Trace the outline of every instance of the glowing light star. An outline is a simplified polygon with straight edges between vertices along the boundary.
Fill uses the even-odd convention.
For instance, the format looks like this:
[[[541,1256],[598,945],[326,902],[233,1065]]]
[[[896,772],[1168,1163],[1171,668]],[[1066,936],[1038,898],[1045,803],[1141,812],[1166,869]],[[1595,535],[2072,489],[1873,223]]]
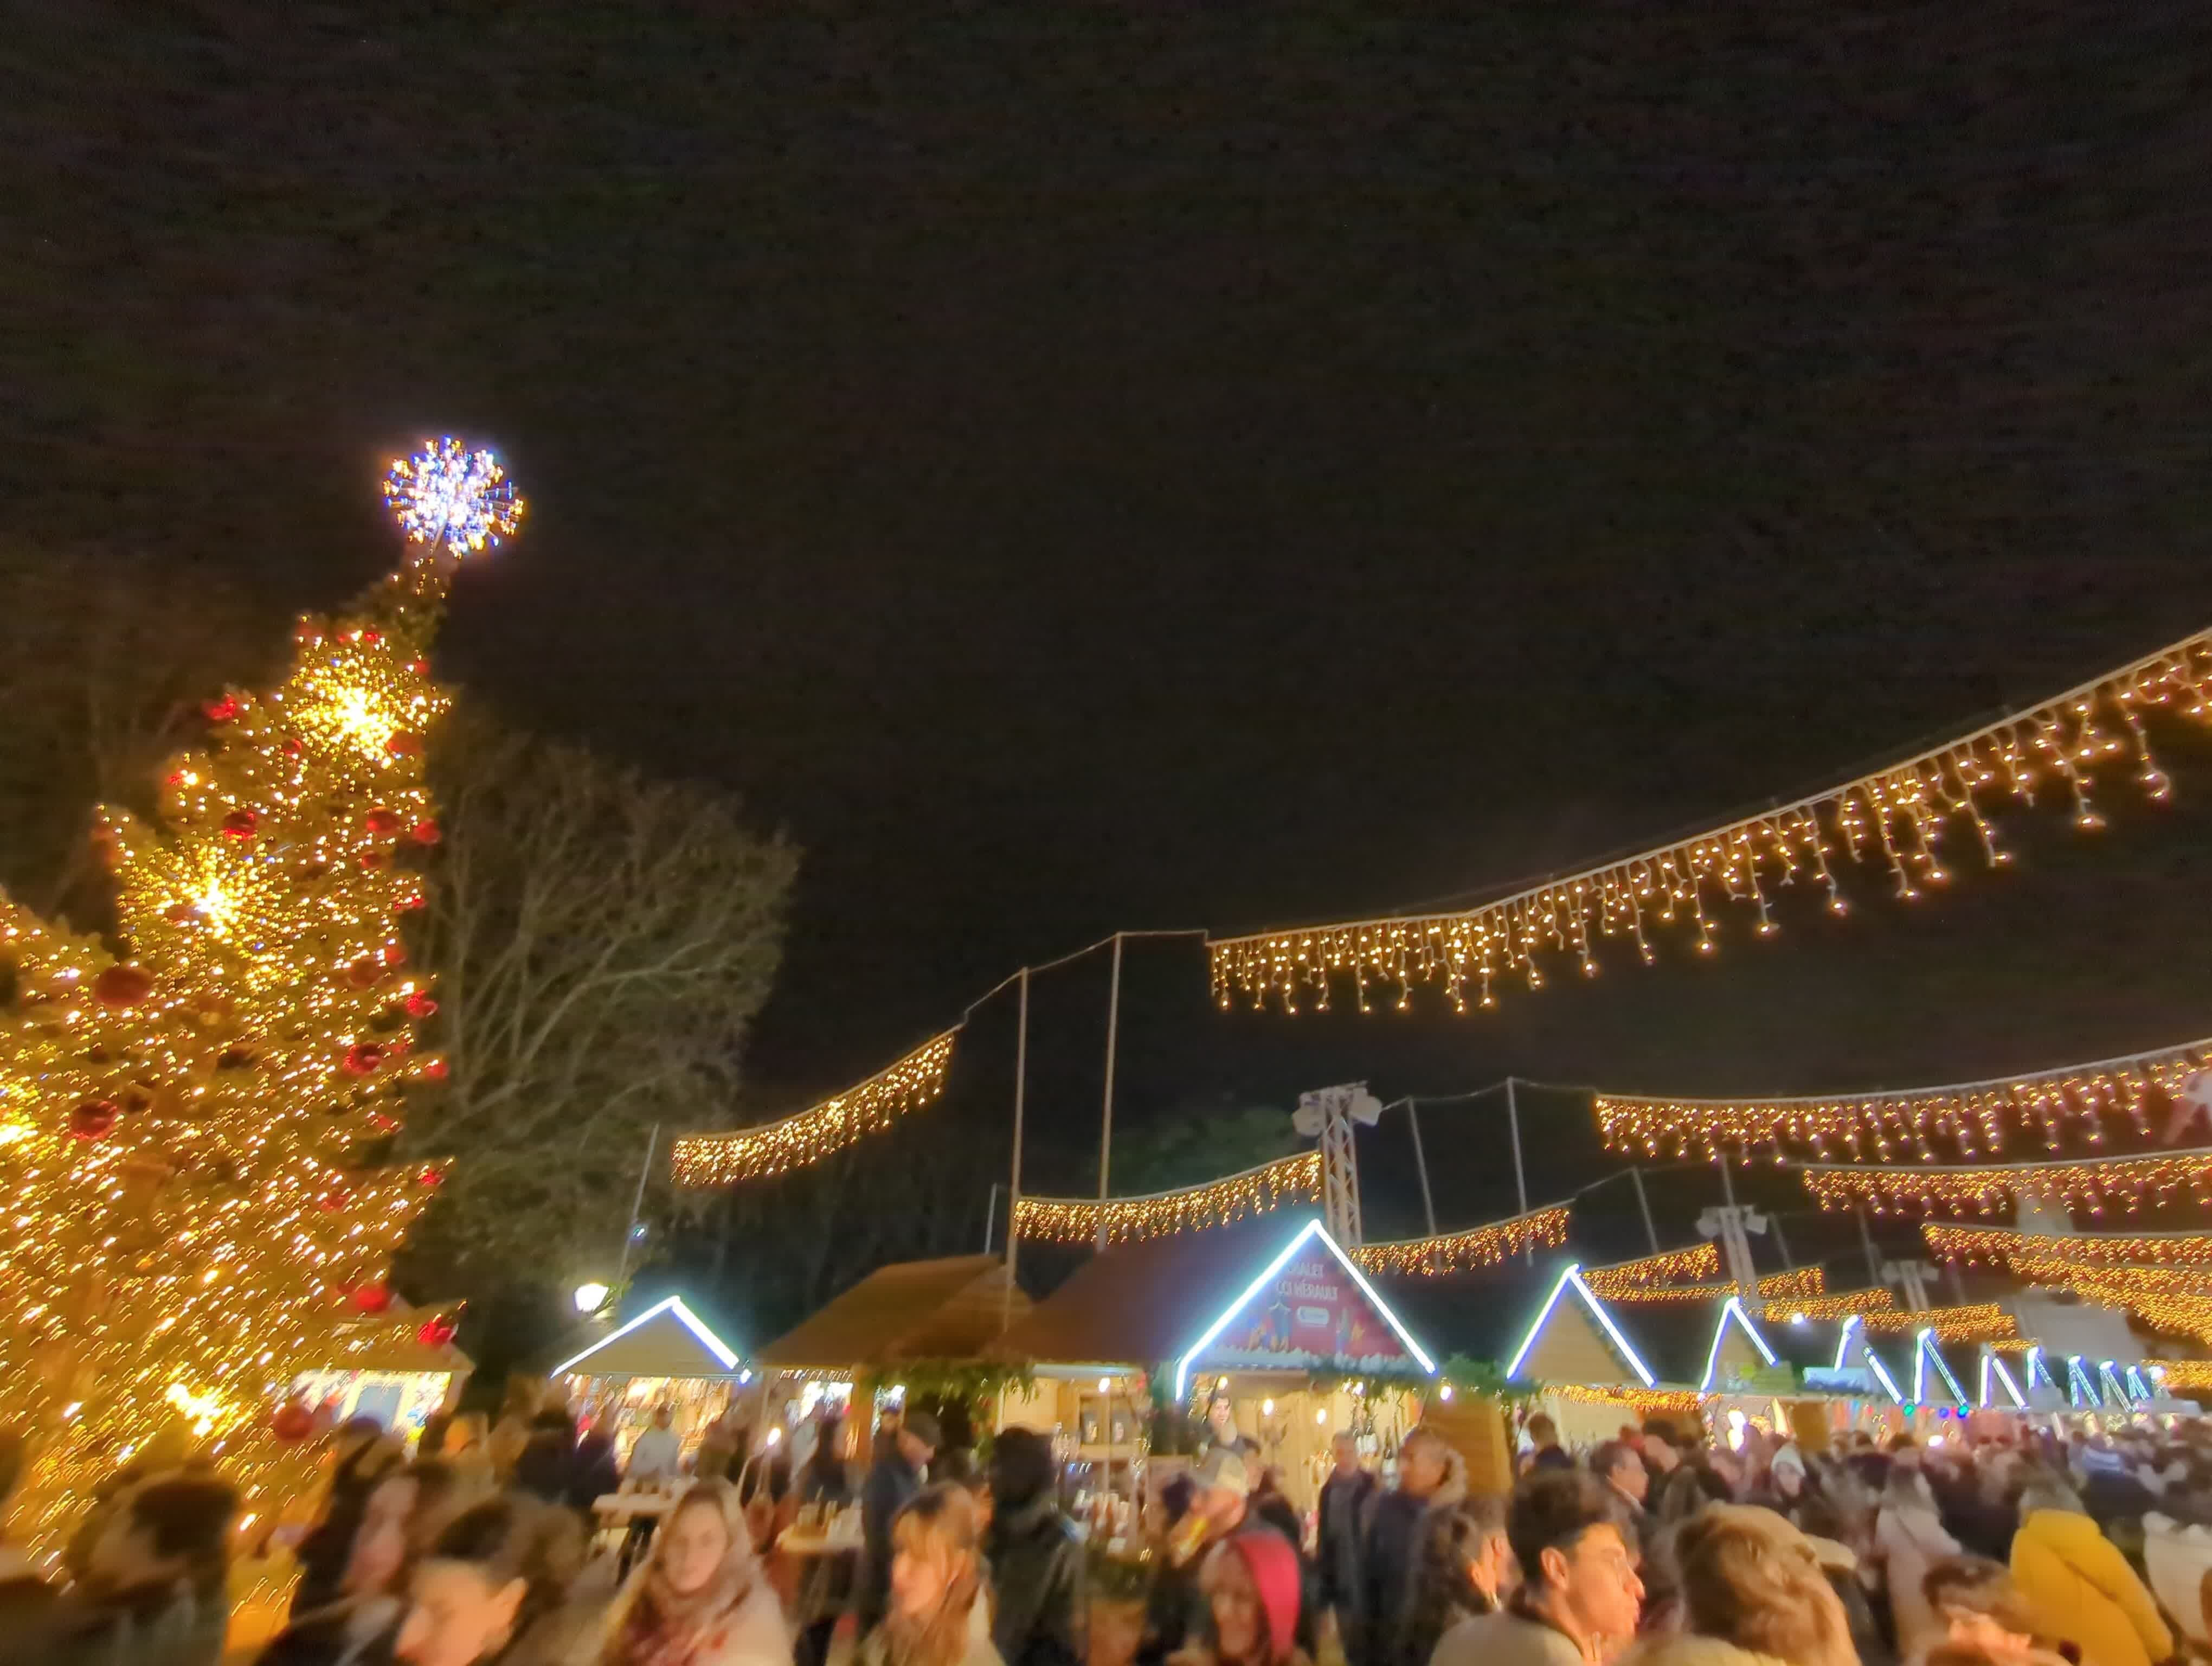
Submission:
[[[456,556],[483,551],[514,532],[526,508],[494,453],[484,449],[471,450],[458,439],[449,436],[426,442],[422,450],[410,458],[395,460],[383,487],[386,502],[403,534],[411,542],[441,546]]]

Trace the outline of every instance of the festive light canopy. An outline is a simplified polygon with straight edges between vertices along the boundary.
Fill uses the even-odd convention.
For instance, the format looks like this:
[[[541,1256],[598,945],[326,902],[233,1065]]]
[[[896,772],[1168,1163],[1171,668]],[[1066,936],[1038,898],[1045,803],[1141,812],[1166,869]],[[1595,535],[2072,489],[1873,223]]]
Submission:
[[[1999,1342],[2017,1340],[2020,1335],[2013,1316],[1994,1304],[1976,1304],[1913,1311],[1891,1308],[1865,1310],[1863,1322],[1870,1333],[1912,1335],[1926,1329],[1942,1343]]]
[[[1210,1183],[1142,1195],[1096,1200],[1023,1197],[1014,1203],[1013,1225],[1022,1237],[1050,1242],[1091,1243],[1118,1243],[1223,1225],[1289,1204],[1317,1201],[1322,1194],[1322,1158],[1318,1149],[1294,1154]]]
[[[1603,1140],[1609,1148],[1650,1154],[1697,1152],[1705,1156],[1793,1146],[1827,1157],[1839,1147],[1855,1158],[1930,1160],[1930,1136],[1954,1140],[1968,1158],[2002,1150],[2009,1126],[2035,1125],[2048,1149],[2057,1150],[2062,1132],[2070,1122],[2093,1145],[2102,1139],[2102,1118],[2125,1116],[2139,1131],[2148,1133],[2154,1095],[2171,1102],[2212,1055],[2212,1039],[2203,1039],[2142,1053],[2016,1076],[1870,1095],[1743,1099],[1698,1099],[1599,1094],[1595,1108]]]
[[[455,563],[452,540],[428,538],[342,620],[302,622],[290,672],[265,694],[232,690],[207,705],[207,741],[176,760],[161,781],[157,827],[117,809],[102,811],[96,841],[114,878],[120,958],[0,897],[0,1175],[12,1227],[0,1260],[0,1376],[40,1438],[17,1518],[66,1531],[66,1501],[135,1453],[208,1440],[250,1494],[301,1453],[307,1413],[271,1420],[300,1373],[338,1365],[364,1345],[363,1322],[392,1307],[386,1262],[443,1176],[438,1164],[379,1167],[410,1083],[442,1079],[444,1061],[413,1049],[414,1024],[436,1011],[428,978],[411,965],[400,927],[423,899],[418,868],[440,836],[422,776],[427,731],[447,706],[425,660]],[[448,1322],[409,1316],[426,1347],[451,1340]]]
[[[1908,1207],[1957,1213],[1973,1209],[1985,1214],[2022,1198],[2055,1201],[2100,1213],[2107,1201],[2118,1201],[2133,1213],[2147,1201],[2163,1203],[2185,1188],[2198,1205],[2212,1207],[2212,1149],[2192,1149],[2178,1152],[1994,1166],[1863,1167],[1809,1164],[1802,1170],[1808,1188],[1822,1208],[1840,1209],[1863,1203],[1880,1213]]]
[[[2167,1393],[2179,1396],[2212,1395],[2212,1360],[2173,1360],[2147,1362],[2144,1370]]]
[[[2013,1229],[1928,1223],[1922,1225],[1922,1234],[1931,1253],[1944,1260],[2011,1268],[2022,1257],[2069,1274],[2091,1268],[2130,1268],[2148,1264],[2174,1270],[2192,1269],[2212,1275],[2212,1234],[2196,1232],[2055,1235],[2024,1232]]]
[[[1528,1247],[1555,1248],[1565,1243],[1570,1206],[1559,1203],[1475,1228],[1417,1238],[1349,1246],[1346,1253],[1367,1273],[1379,1275],[1438,1276],[1498,1264]]]
[[[1791,1318],[1802,1316],[1809,1322],[1822,1322],[1889,1311],[1895,1305],[1893,1293],[1884,1286],[1806,1296],[1791,1298],[1783,1304]]]
[[[672,1155],[672,1177],[679,1186],[703,1188],[769,1177],[810,1164],[932,1103],[942,1094],[957,1028],[936,1037],[862,1083],[805,1110],[762,1126],[729,1132],[686,1136],[675,1141]]]
[[[1604,1301],[1697,1299],[1712,1292],[1725,1293],[1731,1286],[1709,1286],[1709,1282],[1718,1278],[1721,1268],[1718,1247],[1710,1241],[1694,1246],[1666,1251],[1613,1265],[1585,1269],[1581,1276],[1591,1292]]]
[[[1945,836],[1963,828],[1989,865],[2007,860],[1989,817],[1997,804],[2056,798],[2085,830],[2103,825],[2089,789],[2103,772],[2124,768],[2148,798],[2166,799],[2171,784],[2150,753],[2143,718],[2159,711],[2202,724],[2212,719],[2212,633],[2203,633],[1910,758],[1799,800],[1525,889],[1464,911],[1368,920],[1216,939],[1209,943],[1214,997],[1224,1007],[1240,995],[1260,1007],[1273,995],[1295,1011],[1303,994],[1325,1008],[1334,978],[1350,978],[1364,1012],[1381,985],[1404,1007],[1416,982],[1440,984],[1458,1010],[1494,1005],[1496,982],[1514,976],[1540,987],[1547,963],[1567,958],[1594,976],[1606,940],[1630,940],[1645,963],[1656,958],[1652,939],[1664,930],[1694,933],[1698,952],[1714,950],[1727,908],[1753,911],[1756,935],[1774,933],[1774,891],[1802,885],[1819,888],[1834,914],[1848,909],[1831,857],[1881,866],[1898,897],[1909,900],[1949,879]]]

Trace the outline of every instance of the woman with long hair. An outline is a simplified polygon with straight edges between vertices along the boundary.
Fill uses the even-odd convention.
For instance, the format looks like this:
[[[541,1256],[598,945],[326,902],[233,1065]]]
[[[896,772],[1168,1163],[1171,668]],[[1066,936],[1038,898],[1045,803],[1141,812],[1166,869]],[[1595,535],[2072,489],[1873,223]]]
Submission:
[[[1443,1633],[1467,1619],[1496,1611],[1510,1591],[1516,1566],[1506,1535],[1504,1502],[1497,1497],[1478,1497],[1429,1513],[1419,1546],[1395,1657],[1413,1666],[1426,1666]]]
[[[636,1570],[609,1611],[600,1666],[791,1666],[793,1650],[778,1601],[758,1565],[737,1489],[727,1479],[709,1479],[692,1485],[665,1520],[643,1564]]]
[[[1753,1666],[1759,1662],[1788,1662],[1790,1666],[1858,1666],[1844,1612],[1807,1537],[1775,1512],[1760,1507],[1714,1504],[1686,1518],[1672,1532],[1672,1554],[1680,1584],[1680,1632],[1646,1638],[1629,1658],[1629,1666]]]
[[[980,1511],[973,1494],[956,1483],[938,1483],[928,1487],[900,1510],[893,1523],[890,1605],[884,1620],[862,1641],[859,1652],[860,1666],[1004,1666],[990,1636],[980,1541]]]
[[[1300,1615],[1302,1578],[1297,1552],[1279,1534],[1261,1527],[1231,1534],[1209,1551],[1200,1566],[1199,1584],[1207,1605],[1204,1644],[1170,1657],[1178,1666],[1310,1666],[1296,1641]]]
[[[480,1501],[447,1521],[430,1540],[410,1583],[410,1608],[399,1628],[393,1653],[399,1659],[421,1666],[541,1666],[569,1659],[578,1639],[573,1614],[566,1608],[569,1585],[583,1562],[583,1536],[574,1512],[522,1494],[510,1493]]]
[[[406,1567],[424,1539],[424,1523],[436,1523],[455,1496],[458,1483],[451,1468],[434,1457],[387,1474],[368,1499],[334,1596],[319,1608],[298,1613],[258,1657],[257,1666],[384,1666],[392,1659],[392,1648],[408,1607],[402,1591]]]

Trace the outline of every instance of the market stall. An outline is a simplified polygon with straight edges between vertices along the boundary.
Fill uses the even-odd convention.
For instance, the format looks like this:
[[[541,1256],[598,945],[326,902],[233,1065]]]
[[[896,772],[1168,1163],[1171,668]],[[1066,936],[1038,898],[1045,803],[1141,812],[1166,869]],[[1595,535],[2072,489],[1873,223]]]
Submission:
[[[366,1416],[410,1443],[417,1437],[427,1419],[442,1405],[453,1382],[471,1371],[473,1363],[453,1345],[455,1304],[447,1307],[387,1311],[343,1328],[340,1334],[338,1356],[327,1366],[301,1372],[291,1385],[294,1400],[326,1426]]]
[[[680,1297],[671,1295],[552,1368],[549,1376],[565,1390],[571,1408],[587,1415],[611,1401],[618,1405],[617,1447],[624,1455],[634,1436],[649,1424],[654,1408],[665,1403],[674,1410],[675,1428],[688,1446],[707,1424],[720,1415],[738,1388],[752,1381],[753,1372],[743,1367],[737,1352],[706,1325]]]

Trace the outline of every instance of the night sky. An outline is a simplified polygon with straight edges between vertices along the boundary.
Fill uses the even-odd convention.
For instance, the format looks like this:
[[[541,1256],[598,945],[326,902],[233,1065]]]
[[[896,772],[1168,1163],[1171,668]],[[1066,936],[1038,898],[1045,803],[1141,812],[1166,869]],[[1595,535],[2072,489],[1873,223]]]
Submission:
[[[1182,9],[757,9],[745,18],[618,5],[106,7],[48,0],[11,9],[0,121],[0,519],[11,532],[211,556],[301,607],[331,604],[387,556],[373,483],[389,449],[435,428],[499,444],[535,502],[528,536],[461,587],[445,662],[477,699],[652,769],[725,782],[805,848],[785,969],[751,1049],[746,1116],[781,1110],[873,1071],[1009,972],[1127,927],[1251,929],[1474,893],[1803,789],[2187,634],[2212,617],[2206,514],[2212,264],[2200,8],[1487,7],[1455,27],[1419,27],[1341,7],[1185,15]],[[1389,1097],[1525,1076],[1640,1090],[1790,1091],[1951,1079],[2146,1048],[2212,1031],[2212,748],[2166,733],[2179,802],[2148,811],[2116,782],[2101,835],[2027,818],[2017,866],[1900,910],[1869,873],[1850,923],[1794,914],[1780,945],[1609,965],[1478,1018],[1221,1017],[1188,942],[1131,951],[1121,1105],[1129,1126],[1359,1076]],[[1096,959],[1039,980],[1032,1049],[1033,1188],[1091,1187],[1104,970]],[[1512,1207],[1494,1101],[1425,1121],[1446,1225]],[[978,1145],[977,1223],[1006,1140],[1010,1014],[995,1004],[973,1026],[945,1127]],[[1523,1104],[1540,1200],[1607,1172],[1582,1101],[1534,1093]],[[1417,1226],[1403,1131],[1388,1122],[1370,1144],[1370,1229]],[[1607,1187],[1577,1229],[1593,1255],[1635,1250],[1625,1189]],[[1710,1171],[1654,1178],[1670,1237],[1717,1190]]]

